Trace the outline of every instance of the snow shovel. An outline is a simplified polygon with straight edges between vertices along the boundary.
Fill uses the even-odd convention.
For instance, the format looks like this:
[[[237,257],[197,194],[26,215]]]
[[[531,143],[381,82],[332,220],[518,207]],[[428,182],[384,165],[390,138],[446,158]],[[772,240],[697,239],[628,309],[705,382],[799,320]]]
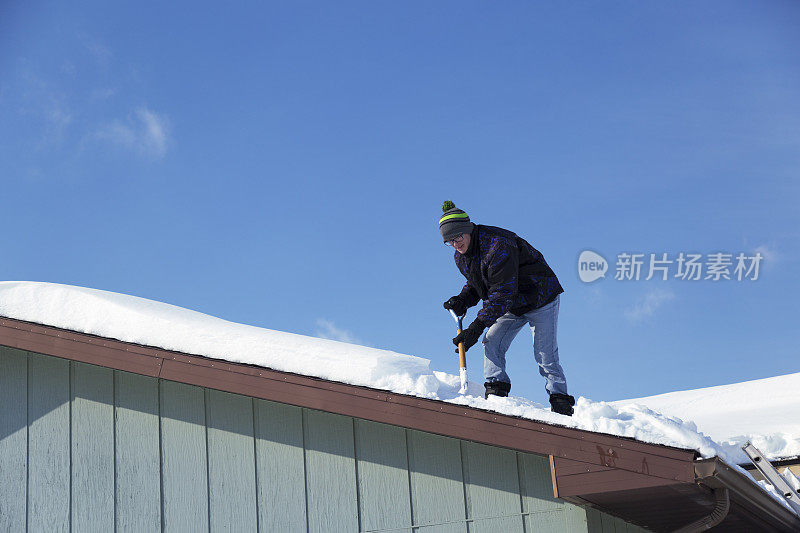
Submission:
[[[460,380],[461,386],[458,394],[466,394],[468,385],[468,380],[467,373],[465,352],[463,343],[459,343],[458,348],[460,367]],[[451,308],[450,312],[457,324],[457,334],[462,333],[462,326],[463,316],[457,316]]]

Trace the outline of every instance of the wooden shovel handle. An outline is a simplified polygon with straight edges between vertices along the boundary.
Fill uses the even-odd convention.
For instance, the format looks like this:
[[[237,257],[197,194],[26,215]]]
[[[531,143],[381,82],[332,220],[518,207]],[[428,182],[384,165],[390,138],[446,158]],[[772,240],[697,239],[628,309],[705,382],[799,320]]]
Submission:
[[[466,363],[465,352],[463,343],[459,343],[458,345],[460,368],[466,368]],[[458,328],[457,333],[457,334],[461,334],[462,330]]]

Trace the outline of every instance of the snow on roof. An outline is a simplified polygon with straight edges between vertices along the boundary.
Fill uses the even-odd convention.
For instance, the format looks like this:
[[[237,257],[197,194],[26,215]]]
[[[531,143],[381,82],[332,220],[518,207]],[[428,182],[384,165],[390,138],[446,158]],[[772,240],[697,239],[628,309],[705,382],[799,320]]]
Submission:
[[[699,430],[713,439],[731,454],[735,454],[748,440],[771,460],[800,456],[800,373],[785,375],[733,384],[662,394],[648,397],[612,402],[616,407],[623,408],[631,405],[638,404],[672,417],[694,422]],[[739,463],[749,462],[744,456]]]
[[[663,415],[639,403],[612,404],[579,397],[573,418],[555,414],[545,405],[520,397],[483,399],[483,387],[473,383],[466,395],[458,395],[459,377],[431,369],[429,359],[372,348],[239,324],[175,306],[142,298],[93,289],[48,283],[0,281],[0,316],[81,332],[138,344],[315,377],[474,407],[548,423],[631,438],[646,442],[696,450],[704,457],[718,456],[729,462],[741,462],[742,452],[718,445],[711,438],[698,432],[694,423]]]

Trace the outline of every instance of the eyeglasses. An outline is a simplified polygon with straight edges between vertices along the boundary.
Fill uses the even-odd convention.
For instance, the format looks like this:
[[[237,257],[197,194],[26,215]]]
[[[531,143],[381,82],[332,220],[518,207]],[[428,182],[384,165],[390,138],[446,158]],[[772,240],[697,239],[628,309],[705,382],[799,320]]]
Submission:
[[[459,244],[464,240],[465,234],[462,233],[462,234],[457,237],[454,239],[446,241],[443,243],[447,246],[455,246],[456,243]]]

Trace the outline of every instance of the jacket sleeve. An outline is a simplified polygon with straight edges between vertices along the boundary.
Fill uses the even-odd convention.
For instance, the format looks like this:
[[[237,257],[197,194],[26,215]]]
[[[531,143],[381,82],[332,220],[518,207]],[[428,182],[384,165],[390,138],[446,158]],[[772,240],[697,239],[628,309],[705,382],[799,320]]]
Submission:
[[[467,307],[471,307],[475,305],[480,301],[480,297],[475,289],[467,282],[462,289],[459,295],[463,300],[467,306]]]
[[[489,284],[488,294],[483,306],[477,317],[489,328],[496,320],[511,309],[518,291],[519,252],[516,244],[505,239],[496,239],[490,248],[488,256],[488,267],[487,271]]]

